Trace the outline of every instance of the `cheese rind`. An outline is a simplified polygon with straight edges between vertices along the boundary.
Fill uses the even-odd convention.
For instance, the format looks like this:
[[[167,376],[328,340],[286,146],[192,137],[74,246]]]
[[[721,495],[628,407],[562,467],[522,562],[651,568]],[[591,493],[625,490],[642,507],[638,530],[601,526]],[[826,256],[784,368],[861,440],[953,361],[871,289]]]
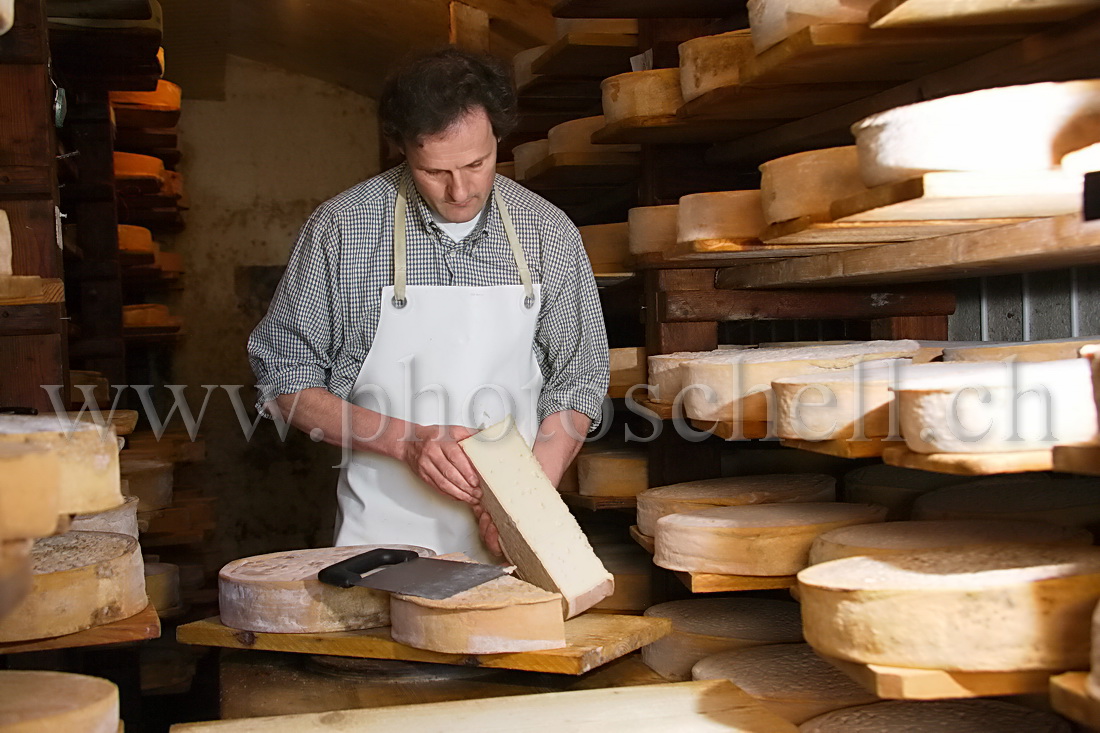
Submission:
[[[843,478],[845,500],[857,503],[870,503],[886,506],[888,510],[887,521],[908,519],[915,501],[922,495],[938,489],[972,480],[971,478],[891,466],[883,464],[876,464],[849,471]]]
[[[138,538],[139,532],[137,513],[139,499],[134,496],[127,496],[122,506],[103,512],[92,514],[77,515],[72,518],[71,529],[77,531],[110,532]]]
[[[860,176],[857,146],[842,146],[799,153],[770,161],[761,165],[761,195],[764,218],[770,224],[806,217],[828,221],[831,203],[867,190]]]
[[[1100,523],[1100,479],[1082,477],[1059,479],[1041,475],[1012,478],[991,477],[959,485],[945,487],[928,493],[918,498],[913,506],[913,518],[919,520],[946,519],[1012,519],[1044,522],[1063,526],[1084,527]]]
[[[548,154],[575,153],[621,153],[636,152],[641,148],[635,144],[600,144],[592,142],[592,134],[606,126],[606,118],[602,115],[566,121],[551,128],[548,133]]]
[[[758,238],[765,226],[759,190],[734,191],[701,193],[684,196],[679,200],[677,242],[691,242],[711,240],[745,240]]]
[[[58,522],[61,487],[61,469],[57,457],[46,448],[32,445],[0,443],[0,541],[18,539],[44,537],[53,534]]]
[[[594,271],[613,272],[628,269],[630,259],[628,225],[626,222],[583,226],[578,228],[588,258]]]
[[[733,351],[755,348],[754,346],[738,346],[724,345],[713,351],[685,352],[675,352],[667,354],[652,355],[647,357],[647,373],[649,384],[655,388],[650,391],[651,401],[664,404],[674,404],[683,390],[683,373],[681,368],[683,363],[692,359]]]
[[[775,425],[776,434],[781,438],[815,441],[854,438],[885,437],[895,433],[896,420],[892,408],[894,401],[890,386],[910,363],[908,358],[865,362],[830,374],[814,374],[780,378],[770,383],[775,396],[777,417]]]
[[[676,243],[678,205],[634,207],[628,211],[628,250],[633,255],[651,254],[665,252]]]
[[[542,139],[518,145],[513,149],[515,180],[524,181],[529,175],[530,169],[549,156],[549,139]]]
[[[609,393],[612,397],[620,397],[625,395],[633,386],[646,384],[646,374],[647,362],[645,349],[641,347],[625,347],[609,349],[609,362],[610,370]]]
[[[800,733],[879,733],[883,731],[920,731],[924,733],[1041,733],[1071,733],[1071,727],[1062,717],[1042,711],[1030,709],[1022,705],[986,699],[907,701],[889,701],[838,710],[813,718],[799,727]]]
[[[0,540],[0,618],[6,615],[22,601],[30,591],[32,580],[32,565],[30,559],[30,553],[33,542],[29,539],[15,539],[11,540]]]
[[[121,454],[121,475],[126,481],[127,495],[138,499],[137,511],[145,512],[167,508],[172,503],[174,484],[174,463],[150,459],[132,458],[127,450]]]
[[[681,95],[685,102],[691,101],[716,88],[736,85],[740,82],[742,65],[755,55],[750,31],[746,29],[692,39],[679,45]]]
[[[146,590],[150,601],[158,613],[162,614],[178,609],[181,605],[179,567],[172,563],[145,563]]]
[[[580,495],[597,496],[620,497],[635,496],[648,488],[648,460],[645,452],[630,450],[609,450],[578,455],[578,487]]]
[[[7,670],[0,672],[0,730],[10,733],[117,733],[120,719],[118,687],[113,683],[97,677],[49,671]]]
[[[601,83],[603,113],[607,125],[633,118],[674,116],[683,103],[680,88],[680,71],[677,67],[628,72],[607,78]]]

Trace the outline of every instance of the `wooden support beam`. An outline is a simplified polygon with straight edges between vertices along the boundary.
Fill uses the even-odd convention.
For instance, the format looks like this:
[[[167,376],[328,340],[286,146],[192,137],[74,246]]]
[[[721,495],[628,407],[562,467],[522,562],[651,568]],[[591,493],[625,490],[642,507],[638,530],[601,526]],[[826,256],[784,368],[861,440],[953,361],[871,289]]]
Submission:
[[[491,45],[490,22],[488,13],[465,3],[452,0],[449,5],[450,20],[449,37],[449,42],[458,48],[463,50],[480,53],[488,53]]]
[[[647,354],[659,354],[680,351],[703,351],[717,348],[718,334],[718,321],[685,323],[666,323],[659,318],[660,309],[659,296],[663,291],[688,291],[713,292],[715,271],[712,267],[689,269],[671,269],[649,270],[645,272],[645,313]]]
[[[731,290],[662,292],[658,294],[658,320],[668,323],[707,321],[806,319],[848,319],[859,320],[909,316],[948,315],[955,311],[955,297],[953,292],[932,290],[884,292],[880,290]]]

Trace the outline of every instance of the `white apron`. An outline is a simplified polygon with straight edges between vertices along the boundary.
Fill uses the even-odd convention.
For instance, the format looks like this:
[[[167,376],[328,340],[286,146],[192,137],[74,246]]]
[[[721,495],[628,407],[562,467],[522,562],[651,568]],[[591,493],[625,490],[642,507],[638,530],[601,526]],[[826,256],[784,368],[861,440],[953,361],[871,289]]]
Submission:
[[[494,198],[523,284],[496,286],[406,286],[406,214],[410,180],[407,175],[400,185],[395,212],[394,253],[395,286],[383,288],[378,328],[349,400],[359,406],[420,425],[449,424],[475,429],[490,426],[511,413],[528,444],[532,444],[538,428],[536,405],[544,381],[532,348],[540,301],[540,285],[533,285],[526,260],[501,196],[494,189]],[[423,546],[440,553],[462,552],[482,562],[500,562],[483,546],[470,505],[446,496],[422,481],[404,462],[374,453],[355,451],[339,477],[335,546],[366,544],[407,544]]]

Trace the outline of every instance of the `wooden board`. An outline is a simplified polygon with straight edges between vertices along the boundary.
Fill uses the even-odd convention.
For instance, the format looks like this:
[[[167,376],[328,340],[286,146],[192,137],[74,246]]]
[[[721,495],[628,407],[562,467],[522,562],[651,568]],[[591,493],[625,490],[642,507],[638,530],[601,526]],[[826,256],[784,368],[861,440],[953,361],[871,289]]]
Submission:
[[[1053,470],[1061,472],[1096,476],[1100,476],[1100,445],[1084,444],[1055,446],[1053,453]]]
[[[884,463],[894,466],[956,475],[973,476],[1036,471],[1048,471],[1053,469],[1052,451],[1024,451],[1015,453],[929,454],[921,454],[913,452],[903,445],[885,447],[882,456]]]
[[[1020,218],[1002,219],[895,221],[885,222],[857,221],[816,221],[806,216],[769,225],[760,237],[766,244],[793,247],[797,245],[817,245],[822,248],[810,254],[817,254],[830,251],[825,245],[850,245],[835,247],[834,251],[856,250],[856,245],[868,246],[899,242],[909,242],[974,231],[1026,221]]]
[[[159,638],[161,632],[160,619],[154,607],[150,604],[147,608],[135,615],[119,621],[67,635],[40,640],[0,644],[0,655],[8,654],[76,648],[133,642]]]
[[[579,675],[638,649],[670,633],[672,624],[666,619],[606,614],[583,614],[566,621],[567,647],[555,650],[487,655],[460,655],[442,654],[413,648],[392,641],[388,628],[332,633],[279,634],[242,631],[224,626],[217,617],[180,626],[177,630],[177,640],[183,644],[367,658],[387,659]]]
[[[563,18],[686,18],[692,17],[709,18],[725,17],[735,11],[729,0],[559,0],[553,7],[553,16]]]
[[[1086,684],[1088,672],[1068,672],[1051,678],[1049,687],[1050,703],[1056,712],[1092,730],[1100,730],[1100,703],[1092,698],[1087,691]]]
[[[693,427],[698,430],[711,432],[724,440],[762,439],[771,436],[770,423],[749,421],[739,423],[717,422],[692,419],[689,421]]]
[[[614,509],[627,509],[631,510],[636,508],[636,496],[592,496],[563,492],[561,494],[563,500],[568,506],[592,511]]]
[[[674,115],[660,115],[647,117],[634,117],[610,123],[593,134],[592,142],[600,144],[692,144],[733,140],[778,124],[781,120],[749,120],[727,121],[706,120],[697,122]]]
[[[655,540],[653,537],[643,534],[640,530],[637,525],[632,525],[629,529],[630,535],[641,547],[651,554],[655,553]]]
[[[670,420],[674,418],[674,407],[672,403],[661,403],[653,402],[643,397],[638,397],[636,392],[635,399],[635,403],[640,407],[651,411],[656,414],[659,419],[664,420]]]
[[[743,576],[700,573],[674,572],[687,589],[694,593],[711,593],[785,589],[797,586],[797,576]]]
[[[677,113],[681,118],[689,120],[792,120],[812,115],[871,95],[883,88],[883,82],[857,82],[842,84],[812,83],[790,84],[778,86],[750,86],[747,81],[743,85],[721,87],[711,90],[684,104]]]
[[[14,292],[9,296],[0,298],[0,304],[8,306],[23,305],[32,305],[58,303],[65,302],[63,280],[52,278],[38,278],[32,293]]]
[[[1065,20],[1096,8],[1093,0],[972,0],[881,0],[870,9],[869,18],[874,28],[895,28],[921,26],[940,27],[949,26],[1045,23]]]
[[[631,70],[630,58],[638,52],[638,37],[634,35],[594,33],[568,33],[556,41],[539,57],[532,62],[531,70],[534,74],[570,77],[585,77],[604,78]]]
[[[710,239],[679,242],[670,247],[663,257],[665,262],[672,264],[679,260],[692,260],[721,263],[726,260],[769,259],[807,256],[844,251],[865,246],[861,243],[809,243],[804,245],[778,244],[764,243],[757,239]]]
[[[881,438],[872,438],[858,441],[846,439],[818,441],[812,441],[792,439],[781,439],[781,446],[837,457],[855,459],[881,456],[886,446]]]
[[[1041,694],[1046,692],[1052,673],[1048,671],[996,672],[963,672],[895,667],[846,661],[818,654],[824,659],[869,691],[885,699],[906,700],[932,700],[1026,694]]]
[[[522,185],[537,191],[565,187],[575,187],[583,189],[594,189],[625,184],[636,179],[640,170],[640,162],[638,156],[628,153],[554,153],[532,166]]]

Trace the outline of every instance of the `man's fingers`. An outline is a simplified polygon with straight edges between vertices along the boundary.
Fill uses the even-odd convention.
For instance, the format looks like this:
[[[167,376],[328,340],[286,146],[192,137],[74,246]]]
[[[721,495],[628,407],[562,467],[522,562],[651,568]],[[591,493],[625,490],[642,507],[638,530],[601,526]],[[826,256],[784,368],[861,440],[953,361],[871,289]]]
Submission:
[[[449,480],[438,468],[435,464],[428,462],[421,465],[420,470],[421,476],[426,482],[435,487],[443,493],[457,500],[474,504],[475,500],[465,489]]]
[[[462,448],[455,443],[450,444],[441,444],[444,455],[461,475],[467,484],[476,490],[475,495],[480,496],[480,477]]]
[[[450,482],[459,488],[472,499],[471,503],[475,503],[480,496],[480,489],[476,484],[471,485],[457,468],[448,460],[448,456],[444,453],[433,453],[428,457],[437,470]]]

